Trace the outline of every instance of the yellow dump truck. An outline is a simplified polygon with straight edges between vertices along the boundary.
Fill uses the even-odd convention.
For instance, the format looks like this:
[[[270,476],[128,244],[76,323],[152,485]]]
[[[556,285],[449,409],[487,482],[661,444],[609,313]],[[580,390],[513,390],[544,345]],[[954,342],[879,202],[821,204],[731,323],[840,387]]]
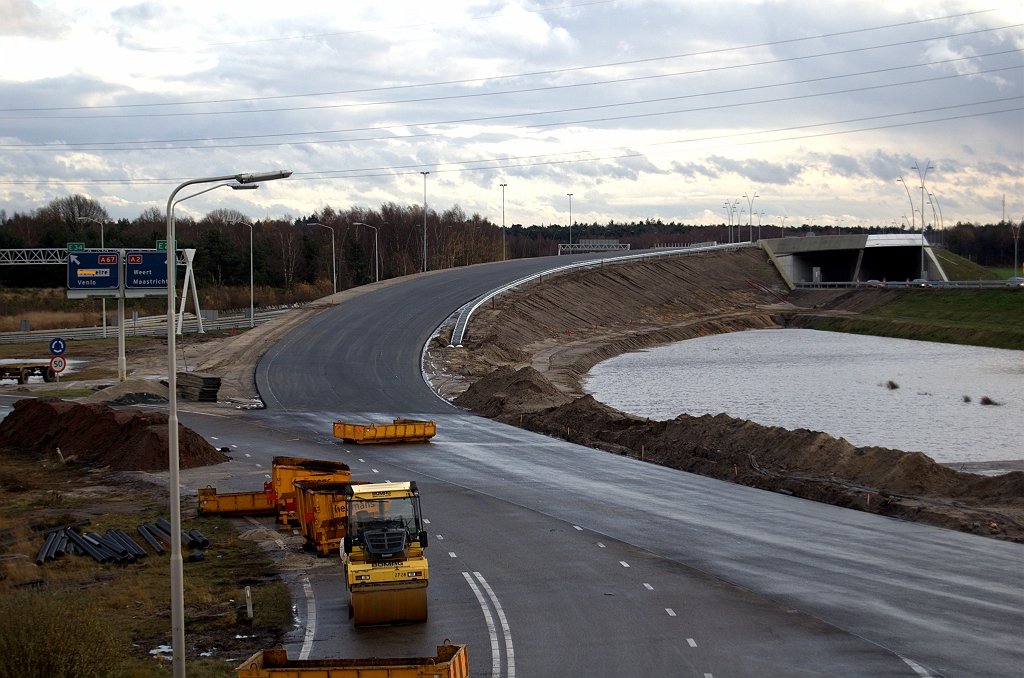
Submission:
[[[465,678],[469,677],[467,645],[454,645],[447,641],[443,646],[437,646],[437,657],[342,659],[290,660],[286,650],[264,650],[252,656],[235,670],[240,678]]]
[[[428,564],[423,550],[427,547],[427,533],[423,530],[418,489],[415,482],[348,485],[346,492],[348,525],[342,553],[350,596],[349,615],[357,626],[404,621],[414,622],[427,620],[427,589],[429,577]]]
[[[215,488],[209,487],[198,490],[199,514],[218,515],[248,515],[271,514],[277,513],[272,482],[265,482],[263,492],[253,492],[218,494]]]
[[[331,461],[279,456],[274,456],[272,464],[272,478],[279,523],[298,525],[295,483],[310,480],[326,481],[346,484],[351,478],[350,467],[344,463]]]
[[[297,514],[306,546],[321,555],[338,554],[341,548],[341,543],[345,536],[347,527],[348,504],[346,494],[349,484],[329,481],[304,480],[295,482]]]
[[[334,423],[334,436],[343,440],[360,444],[371,444],[411,442],[426,442],[436,434],[436,422],[407,419],[395,419],[392,424],[357,424],[341,422]]]

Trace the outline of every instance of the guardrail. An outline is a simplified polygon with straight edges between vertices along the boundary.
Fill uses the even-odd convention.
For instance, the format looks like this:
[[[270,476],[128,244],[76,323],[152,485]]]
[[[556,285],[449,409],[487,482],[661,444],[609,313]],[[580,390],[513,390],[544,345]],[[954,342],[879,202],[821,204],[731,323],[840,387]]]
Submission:
[[[1005,280],[992,280],[940,281],[936,280],[925,283],[917,282],[896,281],[878,282],[855,281],[851,282],[847,281],[825,282],[818,283],[806,282],[794,282],[795,287],[801,289],[873,288],[886,289],[915,288],[934,288],[938,289],[955,288],[1002,288],[1016,286]]]
[[[103,338],[103,328],[100,326],[88,327],[35,330],[24,332],[0,332],[0,344],[17,343],[48,342],[57,335],[67,340],[78,340]],[[126,318],[125,329],[126,336],[166,336],[166,325],[167,317],[163,316],[148,316],[135,321]],[[216,320],[203,319],[203,330],[217,330],[250,327],[250,319],[242,315],[220,317]],[[259,312],[255,313],[255,325],[258,326],[292,309],[288,308]],[[198,332],[198,320],[194,314],[186,313],[183,318],[182,332]],[[117,337],[117,326],[107,326],[107,337]]]
[[[547,276],[558,275],[573,271],[601,267],[607,264],[614,264],[701,252],[727,250],[754,247],[759,247],[758,243],[743,242],[730,244],[699,244],[684,246],[674,249],[589,260],[559,267],[521,278],[499,288],[489,291],[461,309],[450,342],[450,346],[461,347],[467,325],[473,313],[482,305],[492,298],[527,283]]]

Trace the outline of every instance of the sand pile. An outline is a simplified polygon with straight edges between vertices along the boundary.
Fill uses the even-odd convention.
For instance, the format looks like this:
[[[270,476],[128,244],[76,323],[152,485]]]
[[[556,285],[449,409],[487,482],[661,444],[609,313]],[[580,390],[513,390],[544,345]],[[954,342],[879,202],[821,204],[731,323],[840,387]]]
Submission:
[[[169,391],[167,386],[155,379],[131,378],[100,390],[85,398],[80,402],[89,403],[100,403],[120,400],[120,404],[132,404],[131,399],[137,402],[167,402]],[[148,394],[151,398],[137,397],[142,394]]]
[[[516,371],[506,367],[478,380],[455,403],[489,417],[577,443],[687,471],[766,489],[781,490],[811,499],[988,534],[991,514],[983,514],[978,509],[1006,512],[1024,524],[1024,471],[993,477],[958,472],[935,462],[925,454],[878,447],[859,447],[821,432],[764,426],[725,415],[681,416],[667,421],[653,421],[629,415],[594,400],[590,395],[571,400],[530,367]],[[1024,530],[1001,518],[996,518],[1000,537],[1024,542]],[[874,504],[866,497],[874,493]]]
[[[122,470],[158,471],[168,469],[168,416],[161,413],[114,409],[103,403],[80,404],[53,398],[17,400],[12,411],[0,424],[0,446],[52,454],[58,447],[65,458],[75,455],[80,462]],[[230,459],[194,431],[179,424],[180,468],[191,468],[224,462]]]

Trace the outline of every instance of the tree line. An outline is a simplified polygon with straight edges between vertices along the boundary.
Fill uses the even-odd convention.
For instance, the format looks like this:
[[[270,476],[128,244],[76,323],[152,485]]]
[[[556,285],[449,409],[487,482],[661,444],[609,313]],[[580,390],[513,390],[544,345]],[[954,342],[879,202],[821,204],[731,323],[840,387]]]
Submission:
[[[376,209],[354,207],[340,211],[327,206],[305,217],[254,220],[235,210],[214,210],[198,220],[188,216],[176,218],[178,248],[196,248],[195,271],[199,287],[248,286],[251,233],[253,275],[256,286],[284,289],[336,280],[339,290],[372,282],[378,273],[381,280],[415,273],[423,269],[424,222],[426,226],[427,268],[433,270],[508,259],[557,255],[558,244],[570,242],[568,225],[510,225],[503,236],[500,226],[476,213],[468,217],[457,204],[440,212],[429,210],[425,216],[421,206],[389,202]],[[152,248],[167,235],[164,212],[150,207],[134,219],[111,220],[104,206],[84,195],[57,198],[33,212],[8,214],[0,209],[0,248],[65,248],[69,242],[84,242],[87,248],[101,247],[100,221],[103,225],[103,245],[109,248]],[[649,219],[634,223],[572,224],[572,239],[616,239],[634,249],[712,241],[728,242],[730,230],[726,224],[695,225]],[[959,223],[942,233],[928,231],[929,242],[942,242],[948,250],[986,266],[1011,266],[1013,261],[1013,234],[1009,223],[980,226]],[[790,237],[814,233],[820,235],[857,233],[908,232],[891,226],[840,228],[805,225],[783,229],[774,225],[733,228],[733,239]],[[0,268],[0,284],[10,287],[64,287],[66,270],[59,266],[7,266]]]

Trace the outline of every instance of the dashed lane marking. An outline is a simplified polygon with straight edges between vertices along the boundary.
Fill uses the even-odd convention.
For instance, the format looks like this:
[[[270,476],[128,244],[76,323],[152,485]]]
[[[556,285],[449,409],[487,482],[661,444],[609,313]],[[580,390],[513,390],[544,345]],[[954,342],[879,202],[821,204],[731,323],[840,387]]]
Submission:
[[[266,478],[271,478],[271,475],[269,474],[264,474]]]
[[[262,468],[262,464],[256,463],[255,466],[261,468]]]
[[[444,538],[442,535],[438,534],[436,534],[435,537],[439,540],[443,540]]]
[[[704,673],[704,678],[713,678],[713,674],[709,673]]]
[[[629,568],[631,566],[625,561],[619,561],[621,565],[625,568]]]
[[[690,647],[696,648],[697,646],[695,640],[691,638],[686,638],[687,642]]]
[[[497,613],[502,628],[505,641],[506,655],[506,672],[507,678],[515,678],[515,665],[514,650],[509,625],[503,609],[495,594],[489,584],[479,572],[473,572],[474,575],[487,593]]]
[[[218,440],[220,439],[216,437],[212,437],[211,435],[211,439],[214,440]]]
[[[606,548],[606,546],[601,542],[597,542],[597,546],[601,548]]]
[[[430,523],[429,519],[423,518],[423,523],[426,524],[430,524]]]
[[[449,552],[449,556],[452,558],[457,558],[457,556],[455,552]]]
[[[671,608],[665,608],[666,611],[669,617],[675,617],[677,616],[673,609]]]
[[[380,472],[376,469],[371,469],[373,473],[378,473]]]
[[[313,590],[310,582],[308,576],[303,576],[303,587],[307,603],[307,614],[305,635],[299,658],[301,660],[307,660],[311,652],[316,628],[316,608]]]
[[[582,531],[583,528],[579,526],[575,525],[573,525],[573,528],[578,531]]]
[[[932,677],[928,670],[923,667],[915,662],[905,657],[900,656],[900,658],[916,673],[922,678],[932,678]]]
[[[248,458],[251,458],[251,454],[247,453],[244,453],[244,456]]]
[[[500,677],[500,652],[497,634],[493,618],[482,593],[469,572],[463,572],[464,577],[474,593],[483,612],[490,637],[492,654],[492,670],[491,675],[495,677]]]
[[[643,583],[643,586],[648,590],[654,590],[652,585],[648,583]]]

